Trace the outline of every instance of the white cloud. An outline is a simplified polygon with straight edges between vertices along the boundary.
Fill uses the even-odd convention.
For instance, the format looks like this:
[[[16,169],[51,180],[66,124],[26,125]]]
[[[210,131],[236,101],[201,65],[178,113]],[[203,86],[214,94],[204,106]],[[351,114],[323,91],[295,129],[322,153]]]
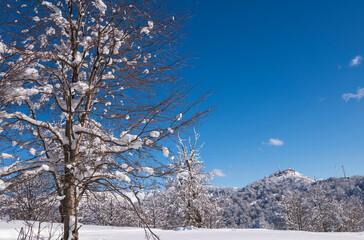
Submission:
[[[273,146],[280,146],[284,145],[284,143],[281,139],[280,141],[277,137],[276,139],[270,138],[268,143],[266,144]]]
[[[363,56],[358,55],[350,61],[349,67],[352,67],[357,66],[361,64],[363,58],[361,57]]]
[[[344,96],[342,96],[345,101],[347,101],[351,99],[352,98],[357,98],[355,99],[359,100],[364,97],[364,88],[359,88],[357,91],[357,93],[346,93],[342,95]]]
[[[212,169],[212,173],[214,176],[221,177],[225,177],[226,176],[221,169],[214,169],[213,171]]]

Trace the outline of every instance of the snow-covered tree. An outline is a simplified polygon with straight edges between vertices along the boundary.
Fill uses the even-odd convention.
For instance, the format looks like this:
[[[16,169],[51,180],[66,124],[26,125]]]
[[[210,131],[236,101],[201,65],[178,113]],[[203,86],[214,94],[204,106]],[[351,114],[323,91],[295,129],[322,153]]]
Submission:
[[[324,232],[330,232],[335,231],[335,226],[336,222],[335,215],[335,208],[336,202],[332,194],[328,192],[320,185],[315,185],[310,190],[310,195],[311,199],[310,200],[311,204],[309,213],[311,222],[310,225],[310,230]]]
[[[311,190],[311,206],[309,206],[310,228],[304,230],[331,232],[350,231],[359,231],[362,229],[364,217],[363,206],[363,202],[356,196],[350,196],[350,198],[345,199],[344,197],[336,196],[334,191],[329,191],[322,186],[318,185],[319,186],[314,186]]]
[[[176,163],[176,173],[175,177],[170,178],[166,186],[165,195],[168,197],[166,209],[166,214],[168,217],[168,226],[180,226],[211,227],[216,226],[219,219],[220,208],[217,203],[213,198],[212,194],[208,192],[209,185],[212,179],[212,174],[205,172],[199,155],[199,151],[202,146],[197,147],[197,141],[199,136],[196,132],[194,140],[189,139],[187,146],[184,142],[183,139],[179,138],[179,154]]]
[[[133,210],[133,206],[127,201],[123,198],[118,195],[111,192],[87,192],[80,203],[79,210],[80,222],[87,224],[92,224],[110,226],[125,226],[142,227],[143,225],[138,223],[141,222],[137,215]]]
[[[181,32],[181,24],[185,18],[184,14],[171,14],[164,1],[142,0],[113,1],[109,0],[35,0],[23,1],[0,1],[0,115],[1,147],[0,191],[16,183],[16,179],[33,178],[42,174],[52,177],[52,184],[60,202],[60,212],[64,226],[64,239],[78,239],[77,208],[85,191],[106,190],[117,192],[130,200],[123,192],[126,188],[135,191],[145,186],[145,180],[165,174],[168,170],[165,162],[156,161],[152,156],[154,150],[162,150],[161,140],[166,139],[175,132],[200,118],[206,111],[190,111],[204,100],[204,96],[191,102],[185,102],[186,96],[191,89],[176,74],[175,69],[180,66],[183,59],[179,57],[175,47]]]
[[[310,213],[309,215],[310,206],[306,198],[303,197],[301,192],[297,190],[286,191],[288,192],[283,196],[282,195],[282,200],[279,204],[279,214],[283,221],[283,224],[287,230],[307,230],[309,227]]]
[[[44,221],[51,222],[59,220],[58,208],[56,198],[49,180],[45,177],[39,177],[39,176],[33,179],[26,179],[22,181],[22,183],[8,188],[4,193],[0,195],[0,217],[10,220],[24,220],[44,222]]]
[[[340,201],[336,201],[336,208],[333,210],[336,216],[337,222],[335,231],[346,232],[363,231],[364,216],[364,212],[363,201],[356,196],[352,196],[348,199],[343,199]]]
[[[166,192],[165,191],[161,191],[153,190],[148,193],[142,203],[143,211],[147,214],[150,225],[154,228],[158,228],[167,229],[172,227],[168,225],[168,221],[169,217],[166,210],[168,206],[169,202],[169,198],[166,196]]]

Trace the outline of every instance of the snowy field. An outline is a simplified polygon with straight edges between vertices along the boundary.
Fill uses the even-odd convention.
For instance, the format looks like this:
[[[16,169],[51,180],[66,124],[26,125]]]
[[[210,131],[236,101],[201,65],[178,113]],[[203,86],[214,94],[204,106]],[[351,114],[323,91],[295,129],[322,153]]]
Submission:
[[[345,240],[364,239],[364,232],[356,233],[317,233],[293,231],[281,231],[257,229],[203,229],[183,230],[181,229],[177,231],[171,230],[159,230],[157,229],[153,231],[158,235],[159,235],[161,240]],[[144,230],[139,228],[106,227],[84,225],[80,231],[80,240],[118,240],[122,239],[129,240],[146,240]],[[0,222],[0,240],[12,240],[17,239],[18,233],[17,231],[22,227],[22,221],[9,222],[11,223]]]

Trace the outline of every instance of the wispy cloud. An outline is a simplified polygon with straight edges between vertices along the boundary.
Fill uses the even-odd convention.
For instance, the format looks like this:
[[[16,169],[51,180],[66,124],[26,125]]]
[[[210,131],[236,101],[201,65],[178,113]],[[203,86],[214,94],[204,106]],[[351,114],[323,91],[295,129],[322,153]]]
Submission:
[[[224,172],[220,169],[214,169],[213,171],[212,169],[212,173],[214,176],[221,177],[225,177],[226,176]]]
[[[359,88],[356,93],[346,93],[342,95],[344,96],[342,96],[345,101],[349,101],[352,98],[359,100],[364,97],[364,88]]]
[[[272,138],[270,138],[268,142],[268,143],[263,142],[263,144],[267,144],[273,146],[283,146],[284,144],[285,143],[281,140],[277,138],[276,139]]]
[[[361,64],[363,58],[361,57],[363,56],[358,55],[350,61],[349,67],[352,67],[357,66]]]

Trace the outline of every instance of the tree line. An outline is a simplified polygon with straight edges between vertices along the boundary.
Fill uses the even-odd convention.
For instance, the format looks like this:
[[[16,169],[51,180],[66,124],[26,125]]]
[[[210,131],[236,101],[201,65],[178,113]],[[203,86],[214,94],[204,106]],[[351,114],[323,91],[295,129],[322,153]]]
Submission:
[[[87,192],[80,203],[79,210],[80,223],[113,226],[143,227],[147,225],[153,228],[170,229],[191,226],[203,228],[257,228],[311,231],[324,232],[340,232],[363,231],[364,227],[364,211],[363,207],[364,189],[364,177],[340,178],[330,178],[326,180],[312,181],[293,176],[279,176],[275,174],[241,188],[211,187],[212,174],[204,170],[196,145],[196,141],[184,141],[180,140],[179,145],[180,149],[179,156],[175,162],[174,173],[169,176],[160,190],[153,190],[134,193],[128,192],[131,203],[113,192]],[[56,197],[44,187],[45,179],[34,179],[34,181],[25,183],[22,187],[18,186],[7,193],[1,195],[1,218],[10,219],[55,222],[60,220]]]

